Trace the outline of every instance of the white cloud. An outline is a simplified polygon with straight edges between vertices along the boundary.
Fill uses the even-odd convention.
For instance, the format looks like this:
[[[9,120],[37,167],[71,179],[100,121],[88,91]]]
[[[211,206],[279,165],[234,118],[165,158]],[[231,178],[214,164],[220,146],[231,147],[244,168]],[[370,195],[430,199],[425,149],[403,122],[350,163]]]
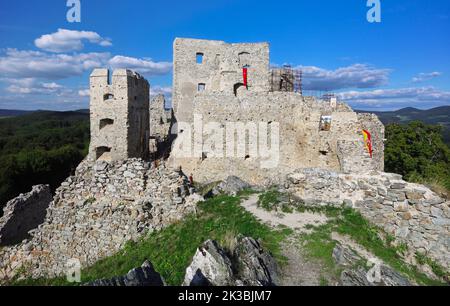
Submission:
[[[421,73],[416,76],[417,77],[413,77],[412,82],[414,83],[418,83],[422,82],[438,77],[442,75],[442,73],[440,72],[432,72],[430,73]]]
[[[0,56],[0,74],[6,77],[13,78],[31,78],[56,79],[61,79],[73,76],[77,76],[93,69],[105,66],[110,57],[110,53],[83,53],[70,55],[66,54],[51,54],[38,51],[23,51],[15,49],[6,49],[4,56]]]
[[[164,86],[154,85],[156,86],[151,86],[151,88],[150,90],[151,96],[155,96],[161,94],[165,95],[166,96],[171,96],[172,94],[172,87],[168,86]]]
[[[342,100],[359,107],[369,107],[374,108],[379,107],[396,109],[407,106],[428,107],[450,104],[450,91],[444,91],[431,87],[418,87],[416,88],[412,87],[410,88],[388,89],[380,89],[369,91],[351,91],[339,93],[338,95]]]
[[[54,82],[48,83],[44,82],[40,82],[33,78],[27,78],[23,79],[10,79],[4,80],[10,84],[10,85],[6,87],[6,91],[13,94],[19,94],[23,95],[34,94],[60,94],[66,90],[63,86]]]
[[[71,53],[63,53],[71,51],[79,51],[84,47],[84,43],[88,42],[102,46],[112,46],[111,41],[94,32],[59,29],[56,33],[44,35],[35,40],[35,45],[44,51],[21,50],[10,48],[0,50],[0,82],[5,83],[1,85],[0,96],[0,107],[28,109],[44,108],[49,109],[72,109],[86,107],[89,95],[89,89],[72,88],[58,84],[58,80],[85,75],[96,68],[108,67],[112,69],[125,68],[135,70],[147,76],[158,75],[163,75],[171,72],[172,62],[156,62],[148,58],[136,58],[118,55],[113,57],[109,52]],[[172,92],[170,87],[154,86],[151,93],[164,93],[169,100]]]
[[[35,40],[35,45],[39,48],[46,51],[54,52],[58,52],[79,51],[83,49],[84,45],[83,41],[89,41],[90,43],[97,44],[104,47],[112,46],[111,40],[101,37],[98,33],[90,31],[78,31],[63,29],[59,29],[55,33],[43,35],[39,38]]]
[[[78,95],[81,97],[89,97],[90,95],[90,90],[88,89],[83,89],[78,91]]]
[[[296,68],[303,70],[303,90],[309,90],[334,91],[342,89],[357,88],[373,88],[387,84],[391,69],[378,69],[366,64],[355,64],[353,65],[339,68],[335,70],[329,70],[313,66],[300,66]]]
[[[122,68],[126,68],[134,70],[142,74],[149,75],[162,75],[166,74],[170,72],[172,68],[172,63],[168,62],[155,62],[150,59],[142,59],[124,56],[119,55],[115,56],[109,60],[109,64],[113,69]]]
[[[166,62],[155,62],[150,60],[121,56],[115,56],[111,58],[110,53],[86,53],[64,54],[53,54],[39,51],[19,50],[10,48],[5,50],[4,55],[0,57],[0,74],[9,78],[40,78],[54,80],[82,75],[85,71],[90,71],[94,69],[108,66],[113,69],[122,68],[128,68],[149,76],[158,75],[163,75],[171,72],[172,67],[172,63]]]

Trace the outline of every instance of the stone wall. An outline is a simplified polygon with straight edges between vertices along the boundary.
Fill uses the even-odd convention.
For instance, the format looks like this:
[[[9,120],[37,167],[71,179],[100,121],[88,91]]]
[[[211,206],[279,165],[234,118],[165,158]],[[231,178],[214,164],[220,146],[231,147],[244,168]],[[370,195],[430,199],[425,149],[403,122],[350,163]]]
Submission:
[[[161,94],[154,97],[150,103],[150,137],[157,140],[157,142],[164,142],[169,138],[171,129],[173,122],[173,113],[172,109],[166,108],[164,95]]]
[[[28,238],[28,232],[36,228],[44,222],[48,206],[52,200],[52,196],[50,188],[48,185],[41,185],[37,186],[34,186],[30,192],[26,194],[22,194],[8,202],[5,207],[3,216],[0,219],[0,245],[10,245],[18,243],[27,238]]]
[[[194,97],[194,105],[191,112],[197,116],[201,116],[204,126],[209,123],[216,123],[225,128],[224,133],[228,133],[227,127],[229,123],[255,124],[264,123],[272,125],[278,123],[279,129],[279,158],[276,167],[266,168],[262,167],[262,162],[269,158],[263,158],[261,152],[255,155],[247,149],[245,154],[238,156],[229,156],[217,157],[204,149],[204,156],[195,155],[192,151],[192,157],[181,158],[177,152],[184,142],[189,142],[190,136],[193,149],[195,143],[194,139],[198,139],[198,133],[194,135],[195,129],[195,123],[191,125],[191,131],[187,130],[179,133],[172,150],[171,163],[176,167],[181,166],[186,173],[193,173],[196,181],[205,182],[221,180],[233,175],[239,177],[253,184],[258,184],[268,177],[287,174],[293,169],[301,167],[313,167],[329,169],[336,171],[350,171],[362,172],[375,169],[383,169],[384,146],[382,142],[374,145],[374,159],[370,158],[365,148],[362,130],[366,126],[364,121],[344,103],[338,103],[335,107],[330,103],[310,97],[304,97],[297,93],[287,92],[254,93],[244,91],[236,97],[218,93],[205,94]],[[325,132],[320,129],[322,116],[332,116],[331,129]],[[375,116],[374,120],[380,124],[376,129],[370,129],[373,135],[377,138],[384,139],[384,127]],[[259,129],[262,137],[270,135],[271,127],[266,133]],[[352,146],[343,147],[343,141],[352,142]],[[210,136],[203,130],[203,140],[206,141]],[[223,144],[225,150],[227,145],[225,134]],[[234,137],[245,136],[245,131]],[[249,144],[249,135],[245,141]]]
[[[83,268],[117,252],[130,240],[135,240],[150,231],[158,230],[169,224],[180,220],[187,214],[195,211],[195,203],[201,198],[191,192],[187,178],[163,166],[156,168],[150,168],[150,164],[139,159],[128,160],[109,163],[100,161],[93,165],[87,162],[82,162],[76,171],[76,175],[68,178],[56,192],[53,202],[49,206],[45,222],[30,233],[32,237],[21,244],[10,248],[5,248],[0,251],[0,281],[12,278],[20,268],[25,276],[38,277],[53,277],[65,274],[67,261],[71,259],[79,259]]]
[[[192,120],[193,97],[218,91],[230,95],[244,90],[243,77],[243,67],[248,66],[248,89],[253,92],[269,91],[269,43],[254,43],[228,44],[222,41],[177,38],[174,42],[174,65],[173,88],[173,106],[176,118],[180,122],[184,121],[188,122]],[[202,59],[200,63],[197,62],[196,56],[202,54]],[[204,91],[199,92],[199,84],[204,84]]]
[[[89,152],[89,160],[94,161],[101,159],[111,161],[119,160],[129,158],[145,158],[148,156],[149,138],[149,85],[147,81],[138,74],[129,70],[122,69],[113,71],[112,82],[110,82],[108,69],[95,69],[90,76],[90,106],[91,140]]]
[[[181,126],[171,154],[171,163],[176,167],[181,167],[187,173],[192,173],[198,182],[218,181],[233,175],[238,176],[252,183],[261,183],[265,178],[283,174],[300,167],[314,167],[347,172],[360,172],[384,169],[384,127],[375,115],[358,115],[346,103],[337,103],[336,98],[326,101],[303,96],[289,87],[280,91],[274,91],[270,83],[276,83],[280,87],[279,81],[272,81],[269,69],[269,45],[265,43],[228,44],[222,41],[214,41],[177,38],[174,43],[173,107],[176,121]],[[258,146],[252,153],[250,148],[241,156],[217,155],[202,147],[191,154],[178,154],[184,143],[191,143],[192,148],[211,136],[201,130],[204,139],[199,139],[199,135],[189,132],[196,129],[195,116],[203,119],[203,125],[226,127],[231,122],[238,122],[248,126],[247,132],[237,133],[236,137],[242,136],[248,138],[247,148],[251,140],[250,133],[257,134],[261,131],[248,125],[263,123],[270,124],[267,128],[269,133],[279,128],[279,156],[263,157]],[[370,158],[364,151],[363,129],[369,130],[373,137],[374,157]],[[248,67],[248,87],[243,86],[242,69]],[[274,70],[275,77],[281,80],[281,70]],[[331,118],[331,126],[323,127],[326,118]],[[267,166],[267,159],[277,166]],[[257,135],[259,141],[266,135]],[[222,147],[226,147],[227,142],[223,140]],[[196,56],[201,57],[198,62]]]
[[[374,165],[373,169],[379,171],[384,171],[384,150],[385,132],[385,128],[379,119],[375,114],[365,113],[358,113],[358,119],[360,123],[362,128],[370,132],[372,137],[373,157]]]
[[[326,170],[314,169],[300,169],[288,175],[285,188],[299,198],[308,205],[332,205],[339,206],[343,204],[356,209],[370,221],[381,227],[388,233],[393,235],[398,241],[406,243],[412,253],[419,252],[425,254],[446,268],[450,270],[450,203],[441,198],[425,186],[405,182],[400,175],[372,171],[365,174],[341,174]]]

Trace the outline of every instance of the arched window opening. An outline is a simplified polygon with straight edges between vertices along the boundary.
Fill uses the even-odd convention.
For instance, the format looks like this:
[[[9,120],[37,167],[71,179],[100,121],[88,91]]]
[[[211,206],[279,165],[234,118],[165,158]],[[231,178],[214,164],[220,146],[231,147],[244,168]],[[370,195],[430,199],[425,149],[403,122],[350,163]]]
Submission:
[[[237,96],[238,89],[241,87],[246,86],[242,83],[236,83],[235,85],[234,83],[233,89],[234,95]]]
[[[104,160],[106,161],[111,160],[111,148],[109,147],[101,146],[103,147],[98,147],[96,150],[96,159],[99,160]]]
[[[114,120],[113,119],[105,118],[106,119],[101,119],[100,122],[100,130],[106,127],[107,126],[112,125],[114,124]]]
[[[106,94],[103,96],[103,100],[105,100],[103,101],[110,100],[114,99],[114,95],[112,94]]]

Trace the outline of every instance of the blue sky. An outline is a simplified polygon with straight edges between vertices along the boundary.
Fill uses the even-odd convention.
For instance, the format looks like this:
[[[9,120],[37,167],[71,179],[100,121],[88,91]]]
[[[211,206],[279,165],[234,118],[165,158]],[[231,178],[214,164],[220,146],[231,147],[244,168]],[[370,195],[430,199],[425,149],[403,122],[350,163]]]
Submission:
[[[269,41],[271,49],[271,64],[278,65],[287,63],[303,68],[307,92],[330,91],[337,93],[355,108],[373,110],[388,110],[406,107],[429,108],[442,105],[450,105],[450,0],[381,0],[381,23],[369,23],[366,18],[367,11],[366,0],[265,1],[261,0],[158,1],[140,0],[117,1],[81,0],[81,23],[69,23],[66,18],[66,0],[46,0],[12,1],[0,0],[0,109],[39,109],[68,110],[88,107],[88,75],[94,67],[125,67],[134,69],[145,75],[152,85],[152,93],[165,93],[170,99],[171,81],[172,44],[175,37],[185,37],[224,40],[228,42],[252,42]]]

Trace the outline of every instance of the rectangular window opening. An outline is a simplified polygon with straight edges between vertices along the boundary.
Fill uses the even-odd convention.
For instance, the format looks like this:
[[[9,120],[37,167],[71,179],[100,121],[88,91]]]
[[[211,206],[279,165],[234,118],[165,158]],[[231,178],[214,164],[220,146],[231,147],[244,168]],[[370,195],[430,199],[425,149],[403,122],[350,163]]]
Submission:
[[[196,53],[196,60],[197,64],[201,64],[203,63],[203,59],[204,55],[203,53]]]

